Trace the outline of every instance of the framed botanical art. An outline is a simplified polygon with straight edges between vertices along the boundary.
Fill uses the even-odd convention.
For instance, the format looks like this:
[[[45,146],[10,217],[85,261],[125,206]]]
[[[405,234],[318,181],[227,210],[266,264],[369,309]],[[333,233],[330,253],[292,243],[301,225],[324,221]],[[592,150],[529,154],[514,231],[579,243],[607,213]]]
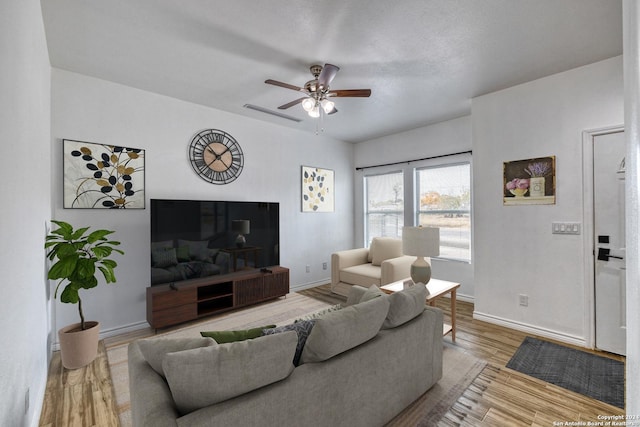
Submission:
[[[63,144],[64,181],[63,186],[64,208],[83,209],[145,209],[144,187],[145,183],[144,170],[145,152],[141,149],[71,140],[64,139]]]
[[[504,162],[503,167],[503,186],[502,188],[504,205],[530,205],[555,204],[556,200],[556,187],[555,183],[556,171],[556,167],[555,156],[542,157],[515,161]]]
[[[332,170],[306,166],[302,166],[301,182],[302,194],[302,212],[334,212],[334,171]]]

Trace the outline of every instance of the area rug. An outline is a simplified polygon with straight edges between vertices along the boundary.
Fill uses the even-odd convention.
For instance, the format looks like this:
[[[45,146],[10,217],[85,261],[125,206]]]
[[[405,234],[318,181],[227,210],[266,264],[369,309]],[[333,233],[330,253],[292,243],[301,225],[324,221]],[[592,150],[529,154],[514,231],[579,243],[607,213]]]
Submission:
[[[506,367],[550,383],[623,409],[624,404],[625,366],[622,362],[531,337],[526,337]]]
[[[433,387],[389,423],[387,427],[422,426],[434,425],[448,410],[482,370],[486,363],[450,344],[445,342],[443,357],[443,378]],[[220,330],[241,329],[274,323],[280,325],[291,323],[295,319],[312,312],[319,311],[330,305],[327,300],[316,299],[297,293],[290,293],[287,298],[236,311],[196,324],[165,331],[155,336],[174,337],[196,337],[203,330]],[[128,381],[127,352],[128,341],[107,348],[107,354],[121,426],[126,427],[131,426],[130,401]]]

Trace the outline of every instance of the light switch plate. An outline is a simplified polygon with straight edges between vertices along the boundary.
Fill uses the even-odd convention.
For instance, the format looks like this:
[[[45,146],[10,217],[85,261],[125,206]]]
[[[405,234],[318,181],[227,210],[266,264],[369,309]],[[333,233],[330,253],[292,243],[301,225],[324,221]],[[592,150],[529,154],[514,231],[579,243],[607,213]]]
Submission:
[[[581,235],[581,223],[577,222],[552,222],[552,234],[560,234]]]

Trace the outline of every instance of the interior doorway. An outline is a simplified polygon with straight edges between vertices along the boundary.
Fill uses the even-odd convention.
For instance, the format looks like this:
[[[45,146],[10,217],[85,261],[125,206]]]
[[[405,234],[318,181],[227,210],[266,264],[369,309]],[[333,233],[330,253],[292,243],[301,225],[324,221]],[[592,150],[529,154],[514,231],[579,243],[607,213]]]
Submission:
[[[604,351],[626,355],[626,272],[625,257],[625,141],[623,128],[613,128],[594,132],[588,132],[585,139],[585,198],[585,245],[588,251],[588,283],[592,288],[590,305],[592,309],[592,343],[594,347]]]

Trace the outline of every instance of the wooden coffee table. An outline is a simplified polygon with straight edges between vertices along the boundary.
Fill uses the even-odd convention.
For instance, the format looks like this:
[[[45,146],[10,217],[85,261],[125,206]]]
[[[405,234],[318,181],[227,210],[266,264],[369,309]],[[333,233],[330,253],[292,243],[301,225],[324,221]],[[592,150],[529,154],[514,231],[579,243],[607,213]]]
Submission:
[[[430,306],[434,306],[437,299],[443,295],[450,294],[451,306],[451,325],[445,324],[443,326],[443,336],[451,332],[452,341],[455,341],[456,335],[456,298],[457,290],[460,286],[460,283],[451,282],[432,278],[427,284],[427,288],[429,292],[427,296],[426,301]],[[404,282],[413,283],[410,278],[398,281],[380,287],[382,291],[389,294],[403,290],[405,287]]]

